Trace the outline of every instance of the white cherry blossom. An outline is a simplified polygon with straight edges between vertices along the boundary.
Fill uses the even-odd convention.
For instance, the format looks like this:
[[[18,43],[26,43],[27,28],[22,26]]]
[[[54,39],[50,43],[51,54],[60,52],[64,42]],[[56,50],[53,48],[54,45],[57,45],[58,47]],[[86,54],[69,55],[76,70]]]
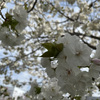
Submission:
[[[13,9],[14,18],[19,22],[17,26],[16,24],[16,29],[19,33],[20,32],[27,26],[28,22],[27,20],[28,14],[22,6],[15,6],[14,11]]]

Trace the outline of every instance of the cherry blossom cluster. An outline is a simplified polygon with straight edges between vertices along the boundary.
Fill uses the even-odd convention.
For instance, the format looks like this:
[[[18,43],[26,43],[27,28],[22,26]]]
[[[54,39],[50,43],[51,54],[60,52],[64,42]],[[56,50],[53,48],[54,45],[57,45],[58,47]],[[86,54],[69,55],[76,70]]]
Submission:
[[[78,95],[82,96],[86,94],[92,86],[93,80],[99,77],[100,67],[100,61],[99,56],[100,44],[98,44],[96,53],[94,57],[92,58],[90,58],[91,52],[92,50],[85,44],[81,41],[80,40],[77,36],[71,36],[70,34],[66,33],[67,34],[63,37],[59,37],[56,43],[63,43],[64,46],[63,49],[59,54],[56,59],[57,61],[57,63],[53,64],[51,63],[50,58],[45,58],[47,57],[42,58],[41,62],[42,66],[46,68],[46,71],[49,77],[51,78],[56,77],[58,80],[58,84],[61,88],[60,90],[64,92],[65,93],[69,93],[73,96]],[[89,71],[82,71],[81,68],[85,68],[88,67]]]

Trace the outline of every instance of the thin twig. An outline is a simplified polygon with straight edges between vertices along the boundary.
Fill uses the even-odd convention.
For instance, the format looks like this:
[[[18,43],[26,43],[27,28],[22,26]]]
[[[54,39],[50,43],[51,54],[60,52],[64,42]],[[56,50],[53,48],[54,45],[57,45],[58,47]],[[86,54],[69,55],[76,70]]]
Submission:
[[[81,40],[91,48],[95,50],[96,50],[96,47],[86,42],[82,39]]]
[[[92,35],[88,36],[86,34],[78,33],[74,32],[72,33],[68,31],[65,31],[72,35],[75,35],[79,37],[80,36],[88,37],[95,38],[96,39],[100,37],[96,37]],[[91,48],[95,50],[96,50],[96,47],[84,41],[83,38],[80,38],[81,40]]]
[[[34,9],[37,2],[37,0],[35,0],[35,1],[32,8],[28,11],[26,12],[29,13]]]
[[[42,47],[38,47],[37,49],[29,53],[30,54],[22,55],[21,57],[17,57],[16,60],[5,65],[0,66],[1,67],[0,72],[1,75],[3,73],[7,70],[8,66],[11,67],[15,64],[13,63],[15,63],[21,59],[22,59],[31,54],[32,54],[41,48]]]
[[[55,9],[62,15],[66,18],[70,20],[70,21],[74,21],[75,20],[67,16],[59,10],[51,3],[48,2],[53,8],[54,6],[54,10]]]
[[[5,19],[0,9],[0,14],[2,18],[6,21],[6,17]]]
[[[79,32],[74,32],[72,33],[68,31],[64,31],[70,33],[71,35],[82,36],[89,37],[95,39],[100,40],[100,37],[95,36],[93,35],[89,35],[83,34]]]

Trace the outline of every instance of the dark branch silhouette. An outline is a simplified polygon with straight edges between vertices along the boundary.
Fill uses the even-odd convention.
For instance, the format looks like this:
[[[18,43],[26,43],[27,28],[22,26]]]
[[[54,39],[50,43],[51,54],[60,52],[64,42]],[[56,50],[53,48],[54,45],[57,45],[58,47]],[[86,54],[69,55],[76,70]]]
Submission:
[[[72,33],[66,30],[65,32],[67,32],[71,35],[75,35],[79,37],[79,36],[88,37],[95,39],[100,40],[100,37],[98,37],[91,35],[89,36],[85,34],[83,34],[79,32],[74,32]],[[83,38],[79,38],[92,49],[96,50],[96,46],[94,46],[83,40]]]
[[[34,9],[37,2],[37,0],[35,0],[35,1],[32,8],[28,11],[26,12],[28,13],[32,11]]]

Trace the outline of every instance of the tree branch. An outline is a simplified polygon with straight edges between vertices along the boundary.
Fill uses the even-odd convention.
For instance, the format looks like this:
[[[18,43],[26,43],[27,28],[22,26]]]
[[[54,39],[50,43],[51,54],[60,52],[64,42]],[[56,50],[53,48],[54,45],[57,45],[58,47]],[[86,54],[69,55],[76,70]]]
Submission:
[[[79,37],[80,36],[84,36],[82,37],[86,36],[84,37],[89,37],[97,39],[100,37],[96,37],[92,35],[88,36],[85,34],[80,33],[78,32],[79,33],[75,32],[71,33],[72,32],[66,31],[67,32],[71,35],[75,35]],[[81,40],[91,48],[95,50],[96,50],[96,47],[92,45],[87,42],[84,41],[83,38],[80,38]]]
[[[6,21],[6,17],[5,19],[0,9],[0,14],[2,18]]]
[[[96,50],[96,47],[86,42],[82,39],[81,40],[91,48],[95,50]]]
[[[35,1],[32,8],[28,11],[26,12],[29,13],[34,9],[37,2],[37,0],[35,0]]]
[[[75,20],[67,16],[59,10],[51,3],[48,2],[53,8],[54,6],[54,10],[55,9],[62,15],[66,18],[70,20],[70,21],[74,21]]]
[[[71,33],[71,32],[65,30],[65,32],[67,32],[71,34],[71,35],[82,36],[89,37],[95,39],[100,40],[100,37],[95,36],[93,35],[89,35],[83,34],[79,32],[75,32]]]

